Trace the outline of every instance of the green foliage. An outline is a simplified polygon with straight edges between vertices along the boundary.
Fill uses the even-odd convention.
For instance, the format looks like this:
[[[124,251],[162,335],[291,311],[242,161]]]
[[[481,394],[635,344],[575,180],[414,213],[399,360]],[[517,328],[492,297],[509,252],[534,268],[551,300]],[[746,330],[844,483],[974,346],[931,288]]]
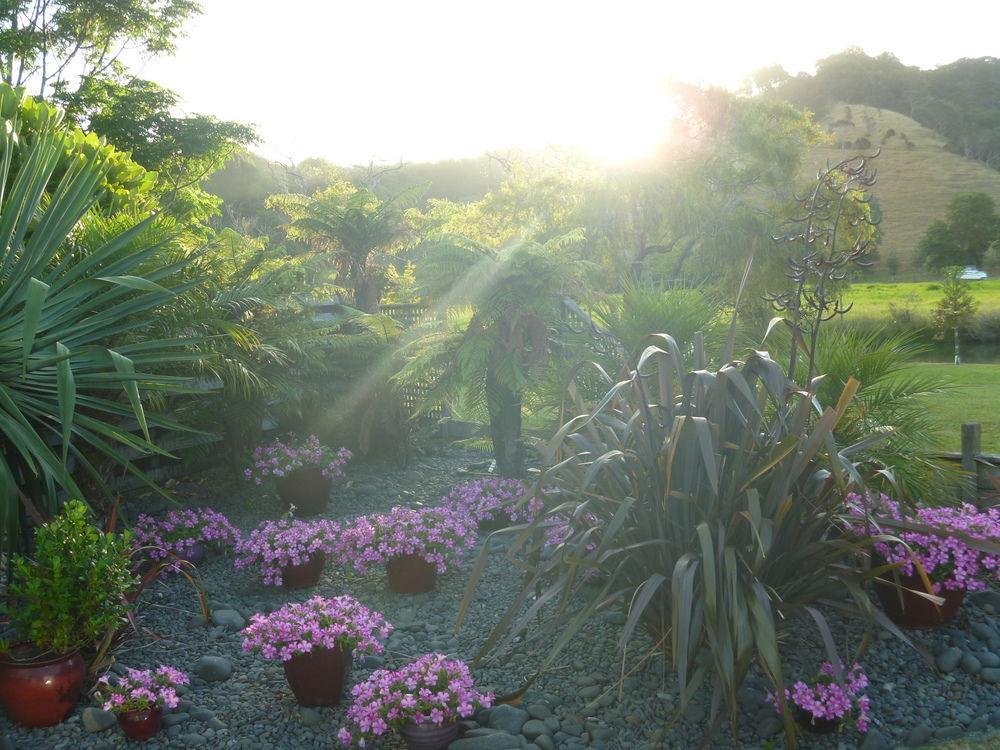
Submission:
[[[1000,239],[1000,219],[993,198],[985,193],[960,193],[949,202],[945,219],[938,219],[931,223],[921,239],[918,249],[918,260],[932,269],[961,264],[980,266],[990,245]]]
[[[538,603],[558,601],[559,615],[538,625],[556,643],[539,665],[542,671],[581,635],[597,610],[621,606],[626,614],[619,644],[627,650],[638,627],[650,634],[653,651],[668,655],[679,678],[681,712],[701,685],[711,685],[714,707],[725,707],[729,720],[737,721],[737,691],[754,661],[776,686],[785,684],[779,648],[780,631],[795,617],[811,613],[833,652],[824,618],[811,606],[821,602],[876,618],[874,607],[861,585],[867,575],[849,562],[870,540],[856,543],[830,529],[842,526],[843,499],[848,487],[863,484],[854,465],[834,443],[833,434],[858,385],[850,380],[835,405],[816,415],[813,390],[802,390],[764,351],[713,370],[685,370],[683,354],[674,338],[659,334],[647,338],[624,377],[594,405],[580,403],[577,414],[541,447],[544,466],[534,488],[548,497],[548,512],[519,533],[514,548],[528,560],[524,582],[509,611],[486,640],[481,656],[523,647],[520,636],[534,628]],[[544,554],[545,540],[540,527],[570,518],[567,540]],[[467,606],[478,582],[472,578],[463,604]],[[597,586],[583,585],[596,575]],[[790,718],[785,727],[792,741]]]
[[[968,329],[977,308],[977,303],[969,291],[969,283],[959,278],[960,268],[955,267],[948,270],[941,286],[942,296],[933,313],[933,318],[936,328],[941,332],[952,330],[957,331]]]
[[[93,645],[110,630],[119,627],[128,608],[125,602],[125,594],[139,582],[130,571],[131,532],[120,535],[102,532],[88,521],[86,505],[78,501],[69,501],[57,517],[36,531],[34,553],[30,559],[20,555],[15,556],[13,577],[9,586],[10,605],[8,613],[20,637],[30,641],[40,650],[60,655]]]
[[[97,486],[110,494],[100,468],[106,460],[117,464],[125,471],[144,477],[128,457],[128,450],[144,454],[161,452],[150,440],[149,424],[175,425],[148,413],[143,403],[149,393],[167,394],[180,388],[183,379],[160,374],[165,369],[195,357],[174,337],[154,341],[138,334],[180,287],[179,274],[185,262],[155,262],[167,240],[140,243],[136,240],[156,223],[152,216],[131,225],[84,253],[73,241],[100,201],[117,192],[120,155],[91,137],[59,127],[60,116],[51,115],[24,138],[20,107],[4,110],[0,143],[0,185],[7,187],[0,198],[0,403],[0,542],[10,549],[19,525],[19,493],[28,494],[47,514],[56,511],[58,490],[77,497],[84,496],[67,466],[70,461]],[[133,418],[138,427],[134,434],[121,424]]]

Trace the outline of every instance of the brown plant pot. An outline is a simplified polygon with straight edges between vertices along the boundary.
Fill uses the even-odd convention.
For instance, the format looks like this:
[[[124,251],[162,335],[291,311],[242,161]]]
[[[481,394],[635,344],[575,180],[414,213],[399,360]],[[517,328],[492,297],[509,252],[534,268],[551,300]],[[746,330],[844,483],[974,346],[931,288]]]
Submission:
[[[794,706],[794,715],[797,722],[803,729],[812,733],[819,734],[829,734],[838,730],[842,723],[842,719],[825,719],[813,718],[812,714],[798,706]]]
[[[162,720],[162,711],[159,707],[122,712],[117,715],[117,720],[124,734],[130,739],[136,741],[145,741],[157,734],[160,729]]]
[[[27,644],[18,644],[0,658],[0,701],[5,706],[8,716],[14,721],[28,727],[37,728],[56,725],[65,719],[76,705],[86,672],[86,664],[77,652],[48,659],[30,660],[31,645]]]
[[[324,568],[325,562],[325,553],[318,550],[306,563],[299,565],[288,565],[283,567],[281,572],[284,589],[298,589],[311,587],[317,584]]]
[[[278,495],[286,506],[295,506],[294,514],[299,517],[316,515],[325,510],[328,504],[333,480],[322,475],[320,467],[304,467],[295,470],[286,475],[275,480],[275,484]]]
[[[307,653],[297,654],[283,664],[287,681],[299,705],[309,707],[339,705],[343,694],[346,677],[352,663],[352,652],[337,647],[332,649],[316,648]]]
[[[436,577],[436,567],[416,554],[395,556],[387,562],[388,583],[391,590],[398,593],[413,594],[431,592],[434,588]]]
[[[897,590],[890,573],[880,577],[889,584],[875,584],[875,589],[883,609],[888,617],[896,624],[908,628],[930,628],[939,627],[949,622],[954,618],[966,595],[964,590],[955,591],[943,589],[939,594],[944,600],[940,607],[913,592]],[[908,589],[925,590],[922,580],[918,575],[905,576],[901,575],[899,579],[901,584]]]
[[[416,724],[412,723],[401,726],[399,732],[409,750],[445,750],[458,736],[461,726],[455,721],[440,726],[430,723]]]

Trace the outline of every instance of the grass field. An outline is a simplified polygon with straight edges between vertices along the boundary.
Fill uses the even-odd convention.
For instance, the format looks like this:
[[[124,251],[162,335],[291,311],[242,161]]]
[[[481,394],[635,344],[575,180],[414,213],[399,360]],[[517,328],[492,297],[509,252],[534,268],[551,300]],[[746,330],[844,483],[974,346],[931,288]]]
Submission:
[[[955,393],[947,396],[937,396],[928,400],[927,406],[942,425],[942,441],[939,447],[943,450],[956,451],[960,448],[960,424],[970,422],[979,422],[982,426],[982,443],[984,452],[1000,454],[1000,365],[987,365],[965,364],[958,366],[950,364],[922,363],[914,366],[923,374],[929,374],[942,382],[954,384]]]
[[[889,319],[891,305],[899,309],[908,309],[914,314],[929,320],[933,310],[942,296],[939,282],[909,282],[905,283],[857,283],[852,285],[846,296],[847,300],[855,305],[848,318]],[[978,304],[976,316],[1000,315],[1000,279],[992,278],[983,281],[969,282],[969,289]]]
[[[879,250],[882,260],[875,268],[879,278],[887,278],[886,258],[893,254],[900,261],[900,277],[927,278],[928,272],[914,267],[912,260],[920,238],[933,220],[943,217],[948,203],[955,194],[963,192],[984,192],[991,195],[1000,203],[1000,171],[991,169],[983,164],[946,151],[942,137],[900,113],[858,105],[836,105],[823,121],[834,143],[815,146],[803,167],[803,176],[810,179],[828,162],[832,164],[857,153],[870,153],[881,145],[882,151],[875,163],[878,168],[878,179],[873,191],[882,212],[882,242]],[[854,142],[865,137],[872,145],[870,149],[840,148],[835,143]],[[903,139],[903,134],[913,144],[911,149]]]

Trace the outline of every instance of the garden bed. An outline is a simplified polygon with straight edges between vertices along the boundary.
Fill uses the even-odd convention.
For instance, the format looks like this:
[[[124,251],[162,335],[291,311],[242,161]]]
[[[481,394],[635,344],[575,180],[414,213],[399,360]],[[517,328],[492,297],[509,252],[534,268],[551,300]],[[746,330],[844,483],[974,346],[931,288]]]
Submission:
[[[348,593],[385,615],[395,627],[383,656],[356,660],[349,682],[354,683],[379,666],[397,667],[423,653],[436,650],[470,660],[516,590],[518,575],[497,544],[464,627],[457,635],[452,631],[467,578],[462,571],[439,576],[434,593],[406,596],[389,591],[382,570],[366,574],[329,565],[316,588],[293,591],[262,586],[256,570],[234,570],[231,556],[212,556],[201,565],[217,624],[199,627],[196,600],[188,584],[178,576],[154,585],[144,598],[140,621],[155,637],[131,640],[118,654],[120,664],[140,669],[170,663],[192,673],[192,683],[178,708],[164,717],[165,729],[146,745],[151,748],[334,748],[349,698],[338,708],[307,709],[297,705],[285,681],[280,662],[268,662],[242,651],[239,630],[254,612],[269,612],[288,602]],[[635,667],[648,644],[639,638],[628,654],[621,701],[613,678],[623,667],[615,646],[622,614],[609,611],[538,680],[517,707],[503,707],[478,717],[485,727],[473,730],[459,750],[578,748],[649,749],[662,737],[669,748],[697,747],[707,722],[708,696],[692,704],[678,723],[665,727],[677,694],[673,673],[663,673],[655,658]],[[880,637],[862,661],[871,679],[872,728],[867,737],[852,731],[826,737],[808,736],[806,748],[918,746],[926,741],[1000,729],[1000,593],[972,595],[950,628],[912,634],[931,654],[944,674],[933,674],[917,653],[895,640]],[[324,517],[333,519],[386,510],[397,504],[434,503],[462,478],[458,469],[482,458],[479,454],[448,448],[404,468],[390,463],[358,462],[351,467],[349,485],[336,489]],[[20,750],[67,750],[128,747],[126,739],[114,725],[102,729],[102,718],[85,698],[67,722],[45,730],[5,726],[8,744]],[[209,504],[226,514],[244,532],[282,512],[276,496],[210,474],[180,483],[172,489],[191,506]],[[766,683],[755,673],[741,691],[740,736],[735,740],[725,727],[711,745],[720,748],[782,747],[781,723],[766,699]],[[549,644],[541,642],[523,650],[507,663],[476,668],[477,685],[501,694],[515,690],[537,667]],[[823,650],[811,621],[794,624],[783,643],[788,677],[814,673]],[[838,648],[848,655],[860,643],[864,629],[827,612]],[[374,744],[378,748],[401,748],[400,740],[390,736]]]

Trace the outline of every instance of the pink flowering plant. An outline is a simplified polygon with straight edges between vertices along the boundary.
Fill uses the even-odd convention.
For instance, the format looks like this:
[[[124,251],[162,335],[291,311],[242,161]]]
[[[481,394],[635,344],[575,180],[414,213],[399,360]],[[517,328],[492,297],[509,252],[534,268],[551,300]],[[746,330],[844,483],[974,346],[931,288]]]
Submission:
[[[404,725],[429,723],[440,726],[471,716],[480,708],[490,708],[494,697],[492,693],[481,693],[476,690],[468,665],[439,653],[426,654],[398,670],[377,670],[364,682],[357,685],[352,689],[353,702],[347,712],[347,721],[356,726],[353,732],[344,726],[338,733],[338,737],[345,746],[355,742],[358,747],[367,747],[369,741]]]
[[[161,665],[154,670],[142,670],[128,669],[126,675],[117,677],[114,682],[107,674],[98,678],[96,695],[104,710],[116,713],[148,709],[176,708],[179,702],[176,690],[178,686],[190,684],[186,673],[170,666]]]
[[[208,507],[202,507],[177,511],[171,510],[160,518],[144,514],[139,515],[134,528],[135,548],[148,548],[147,553],[151,559],[166,559],[172,554],[183,559],[189,559],[198,545],[234,548],[241,539],[240,532],[234,527],[226,516]]]
[[[341,533],[340,524],[325,520],[305,521],[286,517],[275,521],[264,521],[237,545],[234,564],[237,569],[244,569],[259,565],[264,585],[279,586],[283,584],[282,567],[307,564],[318,553],[333,554],[337,548],[336,541]]]
[[[346,652],[382,654],[383,644],[393,629],[381,614],[369,609],[348,594],[332,598],[315,596],[303,603],[292,602],[269,614],[254,614],[248,627],[243,630],[243,651],[260,653],[265,659],[287,661],[296,655],[309,653],[316,649],[332,649],[337,647]]]
[[[455,511],[468,514],[478,523],[497,521],[504,517],[512,523],[527,523],[534,519],[544,506],[540,498],[534,497],[523,503],[518,502],[528,490],[520,480],[504,478],[490,478],[473,480],[458,484],[442,499],[441,505]]]
[[[972,547],[963,537],[990,542],[1000,542],[1000,510],[992,508],[984,512],[969,504],[953,507],[918,508],[915,514],[905,515],[898,504],[883,493],[869,502],[869,510],[876,518],[880,515],[898,521],[906,521],[935,529],[936,533],[890,528],[880,530],[873,526],[857,524],[852,527],[855,532],[863,534],[883,534],[896,536],[901,542],[875,542],[874,549],[887,563],[898,563],[901,575],[909,576],[918,575],[913,559],[917,559],[930,579],[935,593],[940,593],[943,589],[972,591],[986,589],[986,579],[1000,580],[1000,557]],[[859,511],[863,510],[863,497],[853,493],[847,497],[850,507]]]
[[[416,509],[398,506],[386,514],[374,514],[358,517],[344,529],[338,545],[338,558],[363,573],[368,572],[373,565],[381,565],[398,556],[417,555],[436,567],[437,572],[443,574],[452,566],[459,564],[464,553],[476,543],[476,523],[470,516],[446,507]]]
[[[785,688],[785,700],[796,706],[810,723],[854,720],[855,728],[862,733],[867,732],[870,724],[870,700],[863,692],[869,683],[867,676],[859,664],[855,663],[849,671],[844,671],[843,682],[837,681],[833,662],[823,662],[816,678],[808,682],[800,680],[795,683],[791,691]],[[769,694],[768,699],[775,707],[776,713],[781,714],[781,703],[774,694]]]
[[[332,479],[346,476],[342,468],[352,457],[352,452],[343,447],[335,451],[321,444],[317,436],[311,435],[303,440],[299,440],[293,436],[288,436],[285,440],[277,439],[271,443],[255,448],[253,455],[253,464],[244,471],[245,479],[260,486],[266,479],[285,477],[298,469],[307,468],[319,468],[323,476]]]

